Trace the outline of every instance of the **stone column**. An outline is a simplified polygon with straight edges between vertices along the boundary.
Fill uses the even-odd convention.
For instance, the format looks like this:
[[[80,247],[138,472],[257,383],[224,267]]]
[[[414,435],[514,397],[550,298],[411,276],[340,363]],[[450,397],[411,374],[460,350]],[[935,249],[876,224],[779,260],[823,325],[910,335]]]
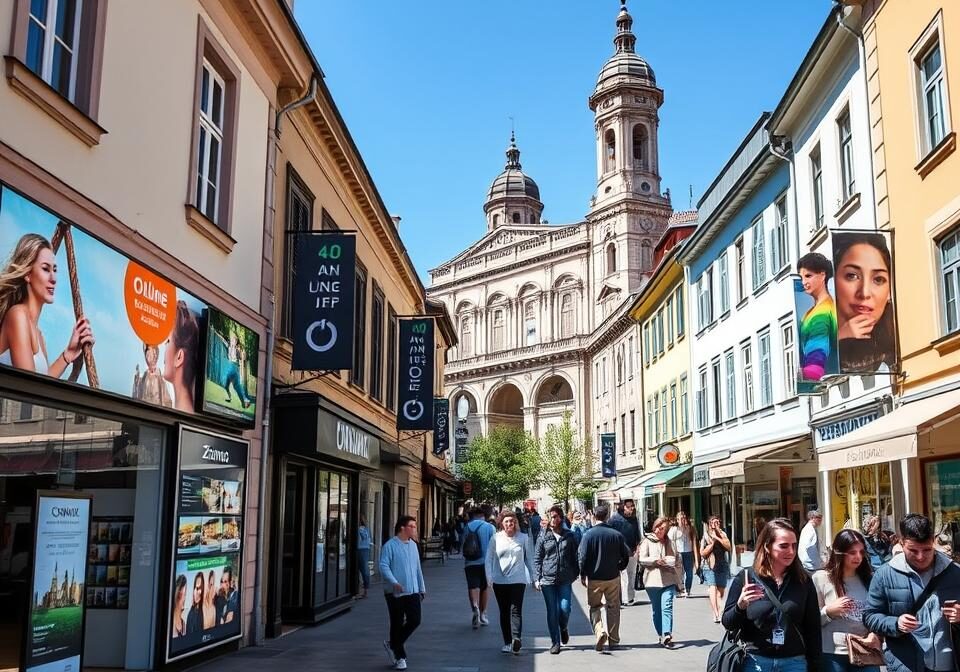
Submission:
[[[538,436],[537,431],[537,423],[538,415],[536,406],[525,406],[523,409],[523,428],[536,438]]]

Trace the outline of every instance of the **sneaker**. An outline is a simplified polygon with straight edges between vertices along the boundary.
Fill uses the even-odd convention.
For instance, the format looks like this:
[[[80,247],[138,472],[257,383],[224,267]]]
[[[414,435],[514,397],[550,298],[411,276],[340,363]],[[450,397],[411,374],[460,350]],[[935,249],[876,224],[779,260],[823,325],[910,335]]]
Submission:
[[[512,651],[514,655],[519,655],[522,644],[520,639],[514,638],[512,642]]]
[[[394,669],[399,670],[407,670],[407,663],[405,659],[401,658],[397,660]]]
[[[662,645],[668,649],[673,647],[672,634],[666,634],[662,639]]]
[[[389,661],[392,666],[396,665],[397,661],[388,640],[383,640],[383,646],[386,653]]]
[[[602,652],[605,645],[609,636],[605,633],[601,633],[596,642],[595,649],[598,652]]]
[[[478,607],[472,607],[472,629],[478,629],[480,624],[480,613]]]
[[[636,600],[634,599],[629,599],[629,600],[625,602],[625,606],[633,606],[636,602]]]
[[[561,648],[560,644],[553,644],[550,649],[550,654],[556,655],[560,653]]]
[[[569,641],[569,634],[568,629],[560,629],[560,636],[561,644],[566,645]]]
[[[486,612],[482,612],[479,617],[479,621],[480,625],[485,626],[489,626],[490,622],[487,616]]]
[[[501,649],[501,653],[509,654],[513,652],[512,645],[510,644],[505,644]]]

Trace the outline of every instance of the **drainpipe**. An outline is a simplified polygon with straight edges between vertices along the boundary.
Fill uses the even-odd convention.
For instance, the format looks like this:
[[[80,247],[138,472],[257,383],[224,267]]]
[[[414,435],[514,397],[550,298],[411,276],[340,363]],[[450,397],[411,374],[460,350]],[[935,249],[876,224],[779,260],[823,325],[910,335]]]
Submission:
[[[267,469],[271,434],[271,409],[273,362],[275,342],[274,320],[276,305],[275,294],[271,292],[269,298],[270,307],[266,330],[266,345],[265,386],[263,407],[262,434],[258,496],[258,512],[255,584],[254,588],[252,622],[253,646],[262,646],[265,638],[264,619],[262,613],[262,600],[264,565],[265,494],[267,485],[268,473]],[[283,107],[276,113],[272,136],[269,140],[265,182],[266,186],[264,220],[268,226],[274,227],[275,205],[275,179],[281,120],[283,115],[314,100],[318,87],[317,76],[313,75],[308,93],[303,97]]]
[[[791,256],[795,263],[800,255],[800,247],[799,236],[800,226],[796,190],[797,183],[792,142],[787,136],[771,136],[767,147],[773,155],[787,163],[789,167],[791,191],[791,204],[796,224],[791,230]]]

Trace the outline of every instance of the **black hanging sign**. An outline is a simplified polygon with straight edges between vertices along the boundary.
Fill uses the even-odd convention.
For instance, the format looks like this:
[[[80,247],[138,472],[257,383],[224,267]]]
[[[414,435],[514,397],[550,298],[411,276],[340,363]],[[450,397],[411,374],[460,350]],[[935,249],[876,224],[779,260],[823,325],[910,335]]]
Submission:
[[[433,402],[434,407],[433,448],[433,454],[438,457],[443,456],[449,448],[449,400],[444,398],[435,398]]]
[[[462,463],[466,462],[468,458],[468,445],[469,433],[467,428],[465,419],[458,419],[454,432],[455,438],[455,463]]]
[[[616,435],[613,433],[605,433],[600,435],[601,445],[602,473],[602,478],[609,478],[616,477],[617,473],[616,464]]]
[[[434,373],[434,319],[429,317],[419,317],[411,319],[399,319],[399,364],[397,429],[402,430],[434,430],[433,403]]]
[[[339,370],[352,368],[354,337],[354,288],[356,240],[353,234],[318,232],[297,232],[295,246],[292,337],[293,341],[292,370]]]

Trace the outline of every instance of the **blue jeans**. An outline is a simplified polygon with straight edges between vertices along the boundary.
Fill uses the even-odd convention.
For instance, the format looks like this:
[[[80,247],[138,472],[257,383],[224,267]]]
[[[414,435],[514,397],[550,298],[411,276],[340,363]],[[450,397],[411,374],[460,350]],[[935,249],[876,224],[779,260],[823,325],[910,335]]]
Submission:
[[[805,656],[798,656],[786,658],[772,658],[749,653],[745,658],[742,672],[807,672],[807,660]]]
[[[364,590],[369,589],[370,581],[369,569],[370,549],[366,548],[367,549],[358,549],[358,564]]]
[[[242,403],[246,403],[249,399],[240,371],[238,364],[230,360],[226,368],[224,388],[229,398],[230,394],[229,388],[232,383],[235,390]]]
[[[662,636],[668,634],[672,634],[673,616],[673,604],[676,591],[676,586],[671,585],[663,588],[655,588],[647,587],[646,591],[649,597],[651,603],[653,616],[653,623],[658,636]]]
[[[850,663],[848,656],[844,655],[830,654],[823,653],[821,660],[821,672],[879,672],[880,668],[877,666],[855,666]]]
[[[681,552],[680,554],[684,571],[685,591],[689,594],[691,590],[694,574],[693,570],[694,564],[694,555],[692,551],[687,552]]]
[[[571,611],[572,583],[555,585],[540,585],[546,608],[548,630],[553,644],[557,645],[561,644],[561,630],[567,630]]]

